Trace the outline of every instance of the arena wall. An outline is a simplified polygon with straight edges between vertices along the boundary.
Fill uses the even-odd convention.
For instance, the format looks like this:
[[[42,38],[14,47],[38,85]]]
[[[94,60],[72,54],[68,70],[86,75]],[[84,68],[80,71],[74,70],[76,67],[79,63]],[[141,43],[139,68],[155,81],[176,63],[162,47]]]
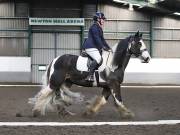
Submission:
[[[142,62],[138,59],[133,58],[135,59],[130,59],[130,61],[127,67],[125,72],[124,83],[147,84],[170,84],[179,85],[180,83],[180,59],[174,58],[169,58],[165,59],[161,58],[154,58],[148,63],[140,63]]]
[[[31,80],[31,58],[29,57],[0,57],[0,64],[1,62],[0,71],[0,82],[30,82]]]

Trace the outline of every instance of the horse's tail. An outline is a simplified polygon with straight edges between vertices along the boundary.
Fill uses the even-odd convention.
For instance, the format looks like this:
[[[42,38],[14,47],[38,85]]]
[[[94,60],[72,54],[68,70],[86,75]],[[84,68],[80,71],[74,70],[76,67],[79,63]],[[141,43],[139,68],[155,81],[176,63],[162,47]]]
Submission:
[[[45,87],[41,89],[34,97],[30,98],[29,98],[28,102],[31,106],[32,105],[33,116],[43,115],[47,114],[45,113],[51,111],[53,112],[56,111],[56,105],[53,103],[51,102],[54,100],[52,100],[55,96],[54,92],[48,87]]]
[[[47,69],[43,75],[42,78],[42,85],[41,89],[33,98],[29,98],[28,103],[32,105],[33,107],[33,113],[39,113],[44,116],[47,111],[47,110],[51,110],[53,111],[55,106],[51,105],[52,98],[55,97],[53,90],[48,86],[49,84],[49,80],[50,72],[52,65],[52,61],[47,67]]]
[[[75,103],[81,103],[83,100],[84,96],[78,93],[71,92],[65,85],[63,85],[59,88],[60,96],[57,97],[55,91],[51,89],[49,83],[50,77],[53,71],[54,66],[53,66],[57,59],[57,58],[50,63],[44,75],[43,76],[42,80],[43,86],[38,94],[34,95],[36,96],[32,98],[29,98],[29,102],[33,107],[33,114],[36,113],[36,112],[42,114],[40,115],[45,115],[45,113],[50,111],[52,112],[57,111],[57,107],[60,107],[65,108],[65,107]]]
[[[85,96],[78,94],[80,93],[75,93],[71,92],[70,91],[65,89],[64,91],[60,91],[60,97],[57,98],[55,92],[48,86],[43,88],[42,88],[39,93],[34,96],[33,98],[29,98],[29,99],[28,103],[32,105],[33,107],[33,115],[36,116],[41,115],[45,115],[47,111],[48,112],[55,112],[59,111],[59,107],[64,108],[72,104],[78,104],[82,102],[84,97]],[[73,97],[71,94],[73,93]]]

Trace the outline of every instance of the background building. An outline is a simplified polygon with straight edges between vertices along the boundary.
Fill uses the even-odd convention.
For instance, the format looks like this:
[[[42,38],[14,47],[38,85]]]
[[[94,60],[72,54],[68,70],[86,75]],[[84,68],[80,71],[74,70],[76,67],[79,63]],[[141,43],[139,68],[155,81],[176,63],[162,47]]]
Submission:
[[[92,1],[84,0],[31,0],[31,1],[25,0],[0,0],[0,61],[3,61],[0,70],[0,82],[26,82],[39,83],[41,82],[41,78],[44,72],[44,68],[55,57],[68,53],[79,55],[81,46],[84,40],[87,36],[88,29],[92,22],[92,17],[96,11],[100,11],[104,12],[107,18],[104,29],[105,38],[110,45],[113,45],[120,40],[134,33],[138,30],[143,33],[143,38],[153,58],[179,58],[180,56],[179,49],[180,51],[180,17],[178,12],[180,12],[180,1],[178,0],[149,1],[145,0],[90,0]],[[74,26],[64,25],[63,26],[57,25],[29,25],[29,18],[85,18],[85,25]]]

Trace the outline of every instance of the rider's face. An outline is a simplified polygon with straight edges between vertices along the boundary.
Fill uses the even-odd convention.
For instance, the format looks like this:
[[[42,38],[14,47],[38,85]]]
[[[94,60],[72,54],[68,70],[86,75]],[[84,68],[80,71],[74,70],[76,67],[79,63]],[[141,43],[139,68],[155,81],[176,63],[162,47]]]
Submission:
[[[100,19],[101,23],[101,25],[103,25],[105,21],[104,19]]]
[[[103,26],[105,21],[104,19],[99,19],[99,25]]]

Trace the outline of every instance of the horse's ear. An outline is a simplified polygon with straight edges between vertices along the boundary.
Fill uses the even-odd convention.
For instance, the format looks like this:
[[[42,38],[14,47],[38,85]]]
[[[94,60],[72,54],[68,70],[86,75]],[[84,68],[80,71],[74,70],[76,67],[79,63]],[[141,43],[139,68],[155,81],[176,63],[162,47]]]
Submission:
[[[139,29],[137,33],[136,31],[135,37],[139,37]]]
[[[143,34],[141,33],[140,33],[139,36],[141,39]]]

